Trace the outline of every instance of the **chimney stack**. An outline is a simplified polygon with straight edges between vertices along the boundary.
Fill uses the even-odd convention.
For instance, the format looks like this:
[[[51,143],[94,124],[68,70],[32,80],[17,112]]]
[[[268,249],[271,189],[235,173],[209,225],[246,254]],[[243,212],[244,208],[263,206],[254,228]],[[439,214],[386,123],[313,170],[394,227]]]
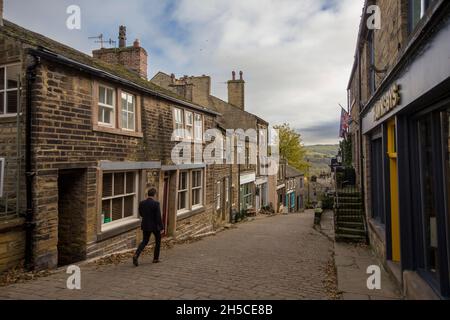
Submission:
[[[0,26],[3,26],[3,19],[4,5],[4,1],[2,0],[0,0]]]
[[[126,26],[120,26],[119,31],[119,48],[114,48],[94,50],[93,53],[93,57],[111,64],[119,64],[134,72],[144,79],[147,79],[148,55],[145,49],[141,47],[140,41],[136,38],[132,46],[126,46]]]
[[[243,79],[243,72],[241,71],[239,72],[240,78],[239,80],[236,80],[236,73],[234,70],[232,73],[232,80],[228,81],[228,103],[235,106],[241,108],[239,109],[245,110],[245,82]]]

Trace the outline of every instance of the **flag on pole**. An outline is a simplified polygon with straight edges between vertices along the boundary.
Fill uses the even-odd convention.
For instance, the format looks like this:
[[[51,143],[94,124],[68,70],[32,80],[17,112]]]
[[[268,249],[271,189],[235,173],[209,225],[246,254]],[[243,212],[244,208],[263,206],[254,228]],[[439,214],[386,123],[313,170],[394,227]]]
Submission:
[[[340,130],[339,137],[342,138],[346,138],[348,132],[350,119],[350,115],[345,109],[341,107],[341,111]]]

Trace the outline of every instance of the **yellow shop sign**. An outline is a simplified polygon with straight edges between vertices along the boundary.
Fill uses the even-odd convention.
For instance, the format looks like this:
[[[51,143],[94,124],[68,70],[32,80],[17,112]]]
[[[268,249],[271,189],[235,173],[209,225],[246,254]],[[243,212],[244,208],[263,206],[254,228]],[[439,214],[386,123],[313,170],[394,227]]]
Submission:
[[[400,87],[398,84],[394,84],[387,93],[385,93],[383,97],[375,104],[374,109],[375,121],[377,121],[392,110],[399,105],[401,100],[400,93]]]

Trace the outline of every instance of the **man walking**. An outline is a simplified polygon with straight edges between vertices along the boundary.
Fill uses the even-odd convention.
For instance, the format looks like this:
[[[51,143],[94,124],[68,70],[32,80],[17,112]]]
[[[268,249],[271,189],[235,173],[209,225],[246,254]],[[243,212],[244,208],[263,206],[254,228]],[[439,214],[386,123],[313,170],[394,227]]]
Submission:
[[[152,233],[154,234],[155,238],[154,258],[153,263],[158,263],[160,262],[159,258],[161,241],[161,231],[164,230],[161,217],[160,203],[155,200],[156,195],[157,191],[153,188],[148,191],[148,199],[143,201],[139,205],[139,213],[142,218],[141,227],[143,234],[143,241],[139,246],[133,258],[133,263],[137,268],[138,264],[138,260],[140,255],[144,249],[148,245]]]

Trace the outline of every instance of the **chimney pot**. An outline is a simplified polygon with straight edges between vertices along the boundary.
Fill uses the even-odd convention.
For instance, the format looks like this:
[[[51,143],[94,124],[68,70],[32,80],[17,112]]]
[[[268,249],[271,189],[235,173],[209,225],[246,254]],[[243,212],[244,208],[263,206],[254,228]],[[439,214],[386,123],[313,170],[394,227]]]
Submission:
[[[243,80],[243,73],[244,72],[240,71],[240,80]]]
[[[133,44],[133,45],[135,48],[139,48],[140,46],[140,40],[138,39],[136,39]]]
[[[236,72],[234,71],[232,71],[232,79],[233,81],[236,80]]]
[[[123,48],[126,47],[126,39],[127,41],[126,34],[126,27],[124,26],[120,26],[119,31],[119,48]]]

